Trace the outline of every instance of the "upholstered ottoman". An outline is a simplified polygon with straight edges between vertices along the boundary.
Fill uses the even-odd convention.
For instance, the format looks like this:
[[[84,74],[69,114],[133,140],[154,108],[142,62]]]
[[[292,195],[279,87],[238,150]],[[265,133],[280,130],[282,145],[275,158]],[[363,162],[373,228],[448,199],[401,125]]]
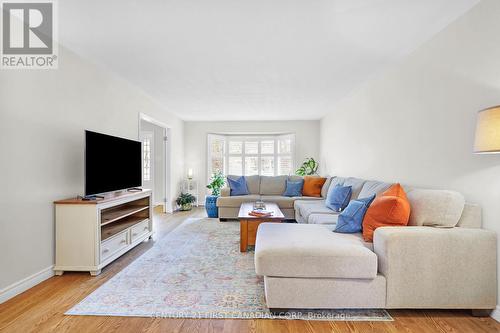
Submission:
[[[342,234],[334,233],[325,226],[305,224],[282,224],[268,223],[260,226],[257,233],[255,252],[255,266],[257,274],[264,276],[266,301],[269,308],[278,309],[305,308],[381,308],[385,306],[386,283],[385,278],[377,273],[377,256],[362,239],[359,234]]]

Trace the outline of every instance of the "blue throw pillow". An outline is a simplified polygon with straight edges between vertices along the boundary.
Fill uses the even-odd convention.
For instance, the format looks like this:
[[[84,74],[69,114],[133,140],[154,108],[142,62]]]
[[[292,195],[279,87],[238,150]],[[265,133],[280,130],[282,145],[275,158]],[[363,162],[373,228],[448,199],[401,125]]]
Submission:
[[[227,179],[230,189],[230,196],[247,195],[249,194],[247,184],[244,176],[242,176],[236,179],[232,179],[228,177]]]
[[[362,231],[362,225],[363,219],[367,210],[371,203],[375,198],[375,193],[371,196],[366,198],[354,200],[351,201],[343,212],[339,215],[337,223],[334,232],[345,233],[356,233]]]
[[[337,212],[339,212],[346,208],[349,203],[352,193],[352,186],[344,186],[337,184],[336,186],[330,189],[327,195],[325,203],[326,207],[331,209]]]
[[[297,197],[302,196],[302,190],[304,181],[302,179],[298,181],[293,181],[287,180],[286,183],[286,189],[284,193],[283,192],[283,196],[292,197]]]
[[[356,201],[360,201],[366,204],[368,209],[368,207],[369,207],[375,198],[376,196],[376,194],[372,194],[371,196],[365,198],[357,199],[356,200]]]

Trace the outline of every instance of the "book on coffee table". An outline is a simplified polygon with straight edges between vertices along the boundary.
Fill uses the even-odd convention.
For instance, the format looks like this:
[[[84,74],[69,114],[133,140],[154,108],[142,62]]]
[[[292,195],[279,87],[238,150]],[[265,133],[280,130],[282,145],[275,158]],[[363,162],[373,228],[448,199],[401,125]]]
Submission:
[[[268,211],[260,209],[255,209],[248,213],[249,215],[259,217],[269,217],[273,215],[273,211]]]

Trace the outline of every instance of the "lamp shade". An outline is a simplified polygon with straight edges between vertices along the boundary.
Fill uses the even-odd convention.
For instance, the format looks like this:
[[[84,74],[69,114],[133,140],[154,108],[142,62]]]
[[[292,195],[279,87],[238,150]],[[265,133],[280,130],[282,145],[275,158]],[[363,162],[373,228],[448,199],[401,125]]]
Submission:
[[[478,112],[475,135],[474,149],[474,153],[500,153],[500,106],[497,106],[488,108]]]

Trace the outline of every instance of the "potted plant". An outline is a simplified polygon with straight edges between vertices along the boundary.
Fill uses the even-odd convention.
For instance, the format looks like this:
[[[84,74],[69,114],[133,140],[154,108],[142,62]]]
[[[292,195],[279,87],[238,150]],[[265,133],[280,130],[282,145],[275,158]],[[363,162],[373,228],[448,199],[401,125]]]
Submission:
[[[179,197],[176,200],[177,205],[178,205],[180,210],[183,211],[188,211],[192,209],[192,203],[196,201],[196,199],[192,194],[186,193],[181,193]]]
[[[210,182],[206,187],[212,191],[211,195],[206,196],[205,205],[208,217],[214,218],[218,218],[218,209],[216,205],[217,199],[220,194],[220,189],[224,186],[225,182],[224,176],[221,172],[217,172],[212,175]]]
[[[312,158],[309,158],[305,159],[301,166],[296,170],[296,175],[302,176],[313,175],[317,175],[318,166],[319,166],[317,162]]]

